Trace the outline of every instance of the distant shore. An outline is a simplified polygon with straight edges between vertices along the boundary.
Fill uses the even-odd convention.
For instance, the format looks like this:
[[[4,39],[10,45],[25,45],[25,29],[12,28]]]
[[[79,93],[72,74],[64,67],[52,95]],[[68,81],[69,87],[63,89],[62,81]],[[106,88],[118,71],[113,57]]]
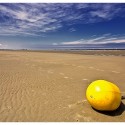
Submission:
[[[109,55],[116,56],[125,56],[125,49],[93,49],[79,50],[71,49],[70,51],[69,49],[65,50],[34,50],[22,49],[18,50],[8,49],[0,49],[0,51],[22,51],[31,52],[35,52],[50,53],[61,53],[74,54],[89,55],[94,55],[109,56]]]

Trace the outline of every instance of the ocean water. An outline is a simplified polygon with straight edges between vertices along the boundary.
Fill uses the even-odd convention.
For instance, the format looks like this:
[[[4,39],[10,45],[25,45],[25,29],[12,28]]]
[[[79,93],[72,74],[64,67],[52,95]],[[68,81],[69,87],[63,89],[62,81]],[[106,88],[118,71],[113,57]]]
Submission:
[[[35,47],[35,46],[31,48],[27,48],[29,49],[33,50],[31,49],[36,50],[99,50],[97,49],[102,50],[100,49],[104,50],[104,49],[108,50],[112,49],[110,50],[115,49],[113,50],[121,49],[119,50],[123,49],[124,51],[125,47],[125,46],[54,46],[50,45],[52,46],[48,45],[50,46],[39,46]]]

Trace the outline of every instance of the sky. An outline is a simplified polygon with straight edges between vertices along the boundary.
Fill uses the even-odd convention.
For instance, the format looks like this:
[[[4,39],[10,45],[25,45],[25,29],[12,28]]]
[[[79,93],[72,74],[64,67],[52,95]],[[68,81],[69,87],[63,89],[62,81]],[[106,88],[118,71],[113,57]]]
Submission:
[[[77,48],[81,49],[86,48],[125,48],[125,3],[67,3],[0,3],[0,49],[42,49],[51,48],[55,49],[70,48]]]

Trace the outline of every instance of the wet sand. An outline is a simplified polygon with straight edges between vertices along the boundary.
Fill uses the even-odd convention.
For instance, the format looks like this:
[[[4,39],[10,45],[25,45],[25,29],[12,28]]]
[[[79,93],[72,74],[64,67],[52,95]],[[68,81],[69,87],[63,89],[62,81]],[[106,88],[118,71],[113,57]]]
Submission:
[[[50,52],[52,51],[44,52],[20,51],[0,51],[0,121],[2,122],[6,121],[13,122],[11,121],[28,122],[54,122],[89,122],[117,122],[125,122],[125,100],[122,100],[122,104],[118,110],[113,112],[107,113],[98,112],[91,108],[91,107],[86,100],[85,92],[88,85],[93,81],[99,79],[104,79],[112,82],[116,84],[120,88],[122,92],[125,92],[125,57],[121,55],[117,54],[110,54],[112,51],[107,54],[99,54],[95,51],[91,54],[72,54],[74,53],[67,54],[67,52]]]

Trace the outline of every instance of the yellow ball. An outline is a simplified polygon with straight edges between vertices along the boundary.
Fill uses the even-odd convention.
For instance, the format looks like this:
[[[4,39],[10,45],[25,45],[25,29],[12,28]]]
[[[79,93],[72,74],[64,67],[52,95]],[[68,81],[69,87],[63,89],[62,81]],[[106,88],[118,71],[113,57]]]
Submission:
[[[92,107],[98,110],[103,111],[111,111],[115,110],[120,106],[121,100],[121,93],[119,88],[114,84],[110,82],[103,80],[97,80],[93,82],[88,86],[88,87],[86,91],[86,96],[88,101]]]

